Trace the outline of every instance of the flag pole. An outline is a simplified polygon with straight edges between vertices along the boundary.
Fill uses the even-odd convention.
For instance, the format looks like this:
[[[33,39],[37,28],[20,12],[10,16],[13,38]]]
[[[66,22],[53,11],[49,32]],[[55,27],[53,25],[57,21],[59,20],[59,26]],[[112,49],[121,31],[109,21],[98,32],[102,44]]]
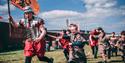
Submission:
[[[9,18],[11,16],[10,9],[10,2],[9,1],[11,0],[7,0],[8,6],[8,12]],[[9,20],[9,37],[11,37],[11,25]]]
[[[7,0],[8,6],[8,13],[10,17],[10,4],[9,0]]]

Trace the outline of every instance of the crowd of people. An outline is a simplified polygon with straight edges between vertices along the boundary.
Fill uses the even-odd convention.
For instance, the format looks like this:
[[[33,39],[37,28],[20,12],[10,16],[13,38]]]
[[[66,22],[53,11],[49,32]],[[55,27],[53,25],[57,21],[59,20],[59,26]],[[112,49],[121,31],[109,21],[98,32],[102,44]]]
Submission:
[[[99,27],[98,27],[90,32],[89,34],[90,34],[88,38],[90,40],[87,40],[82,36],[80,31],[79,30],[78,26],[75,24],[70,24],[68,28],[68,30],[63,30],[58,37],[53,35],[47,34],[47,31],[44,25],[44,20],[40,18],[34,16],[34,14],[31,8],[30,7],[26,7],[24,11],[24,18],[19,21],[21,22],[17,23],[15,22],[11,16],[9,16],[9,19],[14,28],[23,27],[25,30],[24,36],[25,38],[25,44],[24,51],[25,59],[25,63],[31,63],[32,57],[36,55],[40,61],[44,61],[49,63],[53,63],[54,58],[49,58],[45,56],[45,52],[46,50],[49,51],[50,49],[50,45],[52,45],[54,46],[49,39],[45,39],[46,36],[56,38],[55,44],[56,43],[57,43],[63,48],[63,52],[66,59],[68,63],[87,63],[87,57],[85,53],[84,46],[85,46],[85,42],[88,42],[91,48],[93,56],[95,59],[98,58],[98,52],[99,52],[103,60],[101,60],[105,63],[107,63],[107,59],[109,59],[114,56],[114,52],[116,57],[117,56],[117,52],[121,51],[121,56],[124,61],[125,61],[125,31],[122,31],[120,35],[121,36],[115,36],[115,32],[113,32],[111,36],[107,36],[106,33],[103,28]]]
[[[90,44],[92,51],[93,56],[94,54],[94,58],[97,58],[97,53],[99,49],[99,52],[101,55],[105,63],[107,62],[107,59],[110,59],[113,55],[114,57],[114,52],[116,57],[117,56],[117,52],[120,51],[121,51],[121,56],[124,62],[125,62],[125,31],[121,31],[120,36],[116,36],[115,33],[116,32],[112,32],[110,36],[107,36],[103,29],[102,28],[98,28],[96,29],[90,33],[89,40],[90,40]]]
[[[109,34],[107,35],[105,31],[102,29],[104,28],[98,27],[95,29],[91,31],[90,31],[88,39],[85,39],[85,38],[78,29],[77,25],[75,24],[70,24],[68,30],[62,30],[62,31],[60,35],[61,36],[53,36],[48,34],[48,36],[58,39],[57,44],[60,43],[59,45],[63,48],[63,52],[66,59],[69,63],[87,63],[87,60],[86,55],[84,49],[84,45],[87,43],[85,42],[89,43],[91,50],[92,50],[93,58],[96,59],[98,58],[98,51],[103,60],[102,61],[102,62],[107,63],[107,60],[114,56],[117,56],[119,55],[117,54],[119,51],[124,62],[125,60],[125,31],[121,31],[120,35],[118,36],[115,35],[115,32],[112,32],[109,36]],[[115,52],[115,55],[114,54]]]

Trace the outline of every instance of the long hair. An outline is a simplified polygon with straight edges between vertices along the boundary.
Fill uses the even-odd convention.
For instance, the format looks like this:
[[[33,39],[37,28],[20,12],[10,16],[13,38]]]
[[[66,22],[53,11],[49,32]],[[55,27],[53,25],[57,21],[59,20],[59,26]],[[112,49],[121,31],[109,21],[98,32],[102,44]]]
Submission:
[[[101,31],[103,34],[102,38],[104,38],[106,34],[104,30],[100,27],[98,27],[97,30]]]
[[[125,31],[124,30],[122,31],[121,32],[120,34],[125,36]]]

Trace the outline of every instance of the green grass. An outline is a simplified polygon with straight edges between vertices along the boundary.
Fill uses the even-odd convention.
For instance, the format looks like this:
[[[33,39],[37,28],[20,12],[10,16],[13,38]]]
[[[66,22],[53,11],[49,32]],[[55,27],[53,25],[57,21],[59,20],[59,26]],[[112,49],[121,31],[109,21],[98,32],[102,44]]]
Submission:
[[[8,52],[0,53],[0,63],[24,63],[24,59],[23,50],[18,50],[20,51],[14,51]],[[46,52],[46,55],[44,56],[53,57],[54,59],[54,63],[66,63],[66,59],[64,57],[62,50],[55,50],[57,51]],[[87,58],[88,63],[96,63],[102,60],[100,56],[99,55],[97,59],[93,59],[93,57],[91,53],[90,47],[89,46],[85,46],[85,50],[88,60]],[[122,60],[120,56],[116,56],[118,57],[110,57],[112,58],[108,60],[108,63],[124,63],[120,61]],[[32,58],[32,63],[40,63],[40,62],[36,56]],[[44,61],[43,63],[45,63]]]

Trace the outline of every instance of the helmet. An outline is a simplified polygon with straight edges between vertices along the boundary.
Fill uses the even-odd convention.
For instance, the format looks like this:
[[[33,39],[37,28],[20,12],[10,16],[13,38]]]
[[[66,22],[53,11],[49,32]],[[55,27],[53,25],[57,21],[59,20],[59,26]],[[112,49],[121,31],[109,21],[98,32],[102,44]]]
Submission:
[[[25,14],[26,13],[29,12],[33,12],[32,8],[30,6],[26,6],[24,9]]]

